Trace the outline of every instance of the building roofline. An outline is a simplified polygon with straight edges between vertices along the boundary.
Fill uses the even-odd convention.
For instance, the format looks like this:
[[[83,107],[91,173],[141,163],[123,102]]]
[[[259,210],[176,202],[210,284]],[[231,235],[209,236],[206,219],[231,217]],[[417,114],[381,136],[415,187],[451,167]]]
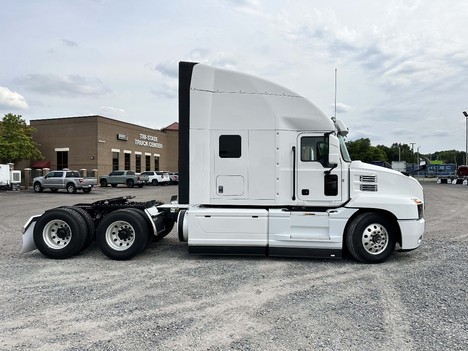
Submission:
[[[62,120],[85,119],[97,119],[97,120],[101,119],[110,121],[115,122],[131,125],[141,128],[149,129],[157,131],[163,132],[166,130],[178,130],[178,126],[177,125],[177,129],[168,128],[176,124],[178,122],[175,122],[164,128],[158,129],[147,127],[133,123],[128,122],[108,117],[100,115],[85,115],[83,116],[74,116],[56,117],[36,119],[30,119],[30,123],[33,122],[38,122],[58,120]]]

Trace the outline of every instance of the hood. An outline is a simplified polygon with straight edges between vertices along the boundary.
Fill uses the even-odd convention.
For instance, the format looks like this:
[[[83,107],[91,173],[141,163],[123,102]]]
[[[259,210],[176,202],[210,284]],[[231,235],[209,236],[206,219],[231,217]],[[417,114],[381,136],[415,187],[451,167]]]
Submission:
[[[380,194],[408,196],[423,201],[423,189],[419,182],[414,178],[397,171],[390,169],[358,161],[353,161],[350,166],[351,176],[351,194],[356,193]]]

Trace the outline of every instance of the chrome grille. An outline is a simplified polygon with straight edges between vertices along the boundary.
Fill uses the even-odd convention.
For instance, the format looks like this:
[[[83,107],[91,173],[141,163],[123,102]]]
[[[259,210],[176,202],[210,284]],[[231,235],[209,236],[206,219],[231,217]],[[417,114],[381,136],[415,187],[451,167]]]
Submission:
[[[378,191],[378,189],[377,184],[361,184],[360,186],[360,190],[363,191],[367,191],[374,192]]]
[[[360,182],[373,183],[377,183],[377,176],[371,176],[361,175],[360,178]]]

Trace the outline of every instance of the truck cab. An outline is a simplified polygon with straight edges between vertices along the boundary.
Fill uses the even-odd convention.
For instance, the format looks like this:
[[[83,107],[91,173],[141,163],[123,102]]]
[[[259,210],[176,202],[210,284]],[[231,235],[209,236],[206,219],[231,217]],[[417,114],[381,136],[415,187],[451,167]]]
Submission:
[[[179,239],[188,241],[189,251],[199,253],[251,253],[274,256],[340,257],[345,248],[358,260],[365,262],[380,262],[387,259],[398,243],[402,250],[410,250],[419,246],[424,230],[422,187],[415,179],[394,171],[350,159],[345,142],[348,130],[343,122],[327,116],[314,104],[291,90],[250,75],[215,68],[201,64],[181,62],[179,68],[179,201],[188,207],[178,215]]]

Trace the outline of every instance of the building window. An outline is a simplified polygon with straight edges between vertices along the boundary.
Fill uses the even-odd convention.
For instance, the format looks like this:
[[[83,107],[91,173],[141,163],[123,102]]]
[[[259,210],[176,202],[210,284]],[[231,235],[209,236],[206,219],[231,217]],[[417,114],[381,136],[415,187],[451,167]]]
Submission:
[[[141,156],[140,154],[136,154],[135,157],[136,163],[136,167],[135,171],[136,173],[140,173],[141,171]]]
[[[56,155],[57,157],[57,169],[61,170],[64,169],[68,168],[68,151],[57,151]]]
[[[126,170],[130,170],[130,160],[131,154],[129,153],[125,153],[124,157],[125,169]]]
[[[154,158],[154,171],[159,171],[159,155],[155,155]]]
[[[145,169],[146,171],[150,171],[150,167],[151,159],[150,155],[145,155]]]
[[[241,135],[221,135],[219,138],[219,158],[241,158]]]
[[[114,171],[119,169],[119,152],[112,152],[112,170]]]

